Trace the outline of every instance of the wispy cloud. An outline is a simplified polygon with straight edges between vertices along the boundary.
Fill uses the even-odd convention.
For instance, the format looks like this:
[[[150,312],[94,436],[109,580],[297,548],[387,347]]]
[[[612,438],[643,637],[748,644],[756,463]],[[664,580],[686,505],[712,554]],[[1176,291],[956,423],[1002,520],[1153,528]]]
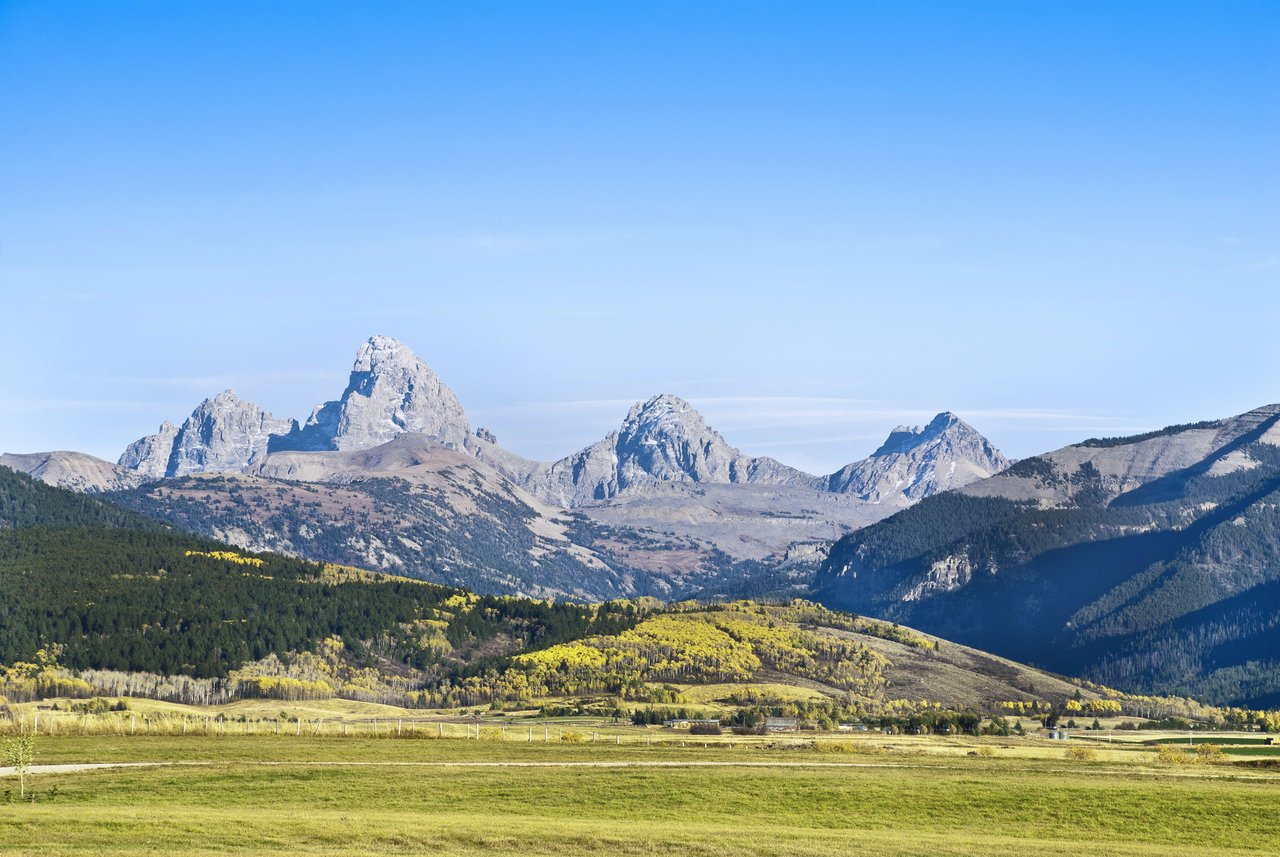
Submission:
[[[762,430],[800,426],[881,423],[924,424],[937,415],[938,411],[903,406],[879,400],[841,397],[755,396],[704,397],[693,396],[687,400],[721,430]],[[1130,416],[1106,412],[1024,408],[959,408],[953,411],[966,421],[1047,430],[1065,430],[1083,428],[1145,429]],[[641,399],[603,398],[528,402],[488,408],[483,412],[493,414],[563,415],[624,412]]]

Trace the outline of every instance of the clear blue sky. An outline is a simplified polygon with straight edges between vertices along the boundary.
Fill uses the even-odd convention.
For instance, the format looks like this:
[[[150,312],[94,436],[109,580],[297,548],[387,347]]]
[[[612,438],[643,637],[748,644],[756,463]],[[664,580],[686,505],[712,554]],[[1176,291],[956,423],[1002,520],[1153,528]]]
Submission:
[[[473,417],[518,453],[555,458],[600,437],[635,399],[666,391],[689,397],[735,445],[819,472],[866,455],[892,426],[952,408],[1017,457],[1080,439],[1235,413],[1280,398],[1280,4],[1274,2],[458,3],[0,2],[0,362],[0,451],[78,449],[114,459],[125,444],[229,385],[281,416],[304,417],[314,403],[338,395],[359,341],[376,332],[404,339],[453,386]]]

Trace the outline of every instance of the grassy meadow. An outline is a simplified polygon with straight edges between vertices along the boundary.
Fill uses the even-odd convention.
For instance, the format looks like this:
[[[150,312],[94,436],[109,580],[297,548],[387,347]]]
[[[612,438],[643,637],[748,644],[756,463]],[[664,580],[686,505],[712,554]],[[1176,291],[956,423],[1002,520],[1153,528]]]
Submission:
[[[13,790],[12,801],[0,803],[0,854],[430,854],[957,855],[1221,855],[1273,853],[1280,836],[1280,768],[1160,763],[1155,747],[1136,741],[1069,742],[1097,748],[1093,761],[1068,760],[1063,741],[865,734],[793,737],[677,736],[666,730],[562,722],[548,727],[548,740],[516,740],[515,728],[482,727],[479,739],[301,736],[284,733],[201,735],[56,734],[37,737],[36,765],[129,762],[157,765],[32,774],[35,802],[18,802],[12,776],[0,785]]]

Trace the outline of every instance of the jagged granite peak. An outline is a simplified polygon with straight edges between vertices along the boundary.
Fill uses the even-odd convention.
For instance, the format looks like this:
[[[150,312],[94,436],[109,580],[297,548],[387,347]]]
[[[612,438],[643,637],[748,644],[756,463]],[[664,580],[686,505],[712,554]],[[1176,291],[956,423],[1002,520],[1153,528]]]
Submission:
[[[1009,461],[987,439],[953,413],[943,411],[924,427],[899,426],[892,431],[884,443],[868,458],[845,467],[828,477],[827,490],[851,494],[867,502],[905,505],[939,492],[961,487],[991,476],[1008,467]]]
[[[141,478],[151,480],[166,477],[170,459],[179,431],[178,427],[166,420],[161,425],[157,433],[139,439],[130,444],[118,460],[118,465],[134,470]]]
[[[347,387],[339,401],[319,405],[304,425],[290,436],[273,444],[271,449],[350,450],[367,449],[387,442],[404,433],[419,433],[455,448],[465,448],[471,432],[465,413],[455,394],[410,348],[393,338],[376,335],[369,338],[358,350]]]
[[[373,336],[359,347],[346,390],[339,400],[318,405],[303,426],[292,420],[278,420],[259,406],[244,401],[230,389],[202,403],[180,428],[165,421],[158,432],[131,443],[118,462],[146,481],[203,472],[241,470],[259,462],[266,453],[285,450],[352,450],[376,447],[404,433],[419,433],[453,448],[466,448],[472,433],[459,401],[437,375],[404,344],[390,337]]]
[[[242,399],[232,390],[228,389],[200,404],[179,430],[166,476],[178,476],[206,472],[239,471],[257,462],[267,454],[270,436],[290,432],[294,422],[287,419],[276,419],[262,407]]]
[[[167,422],[162,424],[158,433],[141,439],[130,445],[118,461],[120,465],[131,469],[144,479],[181,476],[205,472],[235,472],[254,464],[266,455],[271,437],[289,432],[295,426],[292,420],[274,419],[269,412],[254,403],[243,400],[231,389],[201,402],[179,429]]]
[[[621,490],[645,480],[711,482],[723,483],[738,481],[735,466],[744,457],[707,424],[701,414],[686,401],[673,395],[663,394],[632,406],[618,433],[616,443],[619,483]]]
[[[527,486],[549,501],[570,507],[606,499],[650,485],[675,482],[721,484],[755,483],[817,487],[818,478],[786,466],[768,457],[749,457],[727,443],[687,401],[671,394],[661,394],[632,406],[620,428],[597,443],[528,475],[524,480]]]
[[[214,397],[205,399],[192,413],[177,432],[165,474],[171,477],[206,472],[232,472],[241,470],[259,461],[267,453],[270,436],[287,433],[294,425],[292,420],[273,418],[269,412],[254,403],[243,400],[232,390],[228,389]]]

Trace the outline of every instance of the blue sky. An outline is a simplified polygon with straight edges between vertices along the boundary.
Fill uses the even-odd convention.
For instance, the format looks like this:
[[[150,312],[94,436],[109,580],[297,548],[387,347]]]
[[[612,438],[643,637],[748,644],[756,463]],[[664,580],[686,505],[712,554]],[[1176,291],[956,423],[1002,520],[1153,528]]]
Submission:
[[[733,444],[820,472],[866,455],[894,425],[954,409],[1016,457],[1079,439],[1231,414],[1280,398],[1280,5],[1273,2],[1139,3],[73,3],[0,1],[0,361],[0,451],[72,448],[115,459],[125,444],[229,385],[280,416],[304,417],[314,403],[338,395],[358,343],[375,332],[404,339],[454,387],[473,419],[518,453],[552,459],[588,443],[619,422],[631,401],[664,391],[688,397]]]

